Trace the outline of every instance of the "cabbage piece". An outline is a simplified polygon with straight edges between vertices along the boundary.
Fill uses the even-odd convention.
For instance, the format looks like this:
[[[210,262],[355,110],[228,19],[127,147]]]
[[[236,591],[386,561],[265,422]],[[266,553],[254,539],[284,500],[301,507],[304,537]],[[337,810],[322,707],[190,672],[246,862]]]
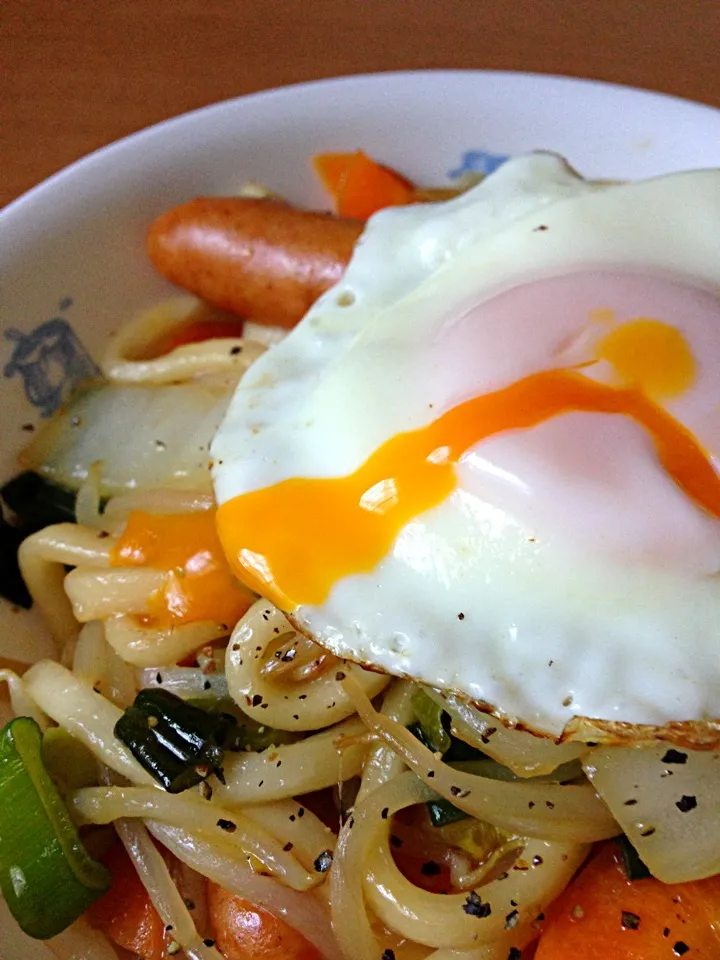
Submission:
[[[76,490],[85,479],[92,464],[100,463],[100,491],[105,498],[136,488],[171,487],[177,489],[210,491],[209,444],[226,410],[231,394],[228,387],[193,382],[156,386],[95,386],[79,393],[60,414],[53,418],[22,454],[22,465],[59,484]]]
[[[611,747],[594,750],[586,757],[583,765],[587,775],[645,864],[654,876],[666,883],[677,883],[704,878],[720,872],[720,753],[679,749],[667,743],[647,748],[629,748]]]

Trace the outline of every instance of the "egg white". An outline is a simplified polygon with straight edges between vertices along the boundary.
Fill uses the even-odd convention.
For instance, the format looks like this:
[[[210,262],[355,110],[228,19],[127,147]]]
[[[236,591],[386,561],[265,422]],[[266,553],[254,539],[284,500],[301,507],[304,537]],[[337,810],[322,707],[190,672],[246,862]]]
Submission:
[[[526,432],[492,437],[468,451],[457,467],[458,488],[449,498],[402,528],[389,554],[369,573],[343,577],[320,606],[301,606],[292,613],[297,623],[338,654],[469,696],[555,737],[575,715],[642,724],[704,719],[717,713],[720,672],[716,635],[720,617],[720,523],[688,499],[662,470],[642,429],[624,417],[573,413]],[[248,370],[212,445],[214,484],[219,503],[292,477],[340,477],[355,471],[388,437],[424,426],[455,404],[551,366],[558,341],[578,331],[551,317],[534,326],[521,318],[507,329],[463,329],[462,319],[473,307],[532,281],[580,270],[610,268],[675,277],[714,296],[720,285],[720,171],[697,171],[626,185],[589,184],[553,154],[536,154],[511,160],[472,191],[448,203],[382,211],[370,221],[341,283],[319,300],[296,329]],[[720,419],[716,415],[720,346],[720,300],[717,329],[690,330],[687,337],[703,361],[694,390],[667,405],[716,458],[720,453]],[[543,459],[559,430],[561,449],[576,452],[576,463]]]

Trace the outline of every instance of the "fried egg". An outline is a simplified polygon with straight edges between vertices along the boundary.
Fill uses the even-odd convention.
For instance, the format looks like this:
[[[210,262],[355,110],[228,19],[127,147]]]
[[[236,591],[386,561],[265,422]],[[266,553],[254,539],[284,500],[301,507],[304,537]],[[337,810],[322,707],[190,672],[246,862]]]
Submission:
[[[716,717],[720,683],[720,479],[717,472],[720,435],[720,171],[696,171],[625,184],[588,183],[556,155],[539,153],[512,159],[472,190],[448,202],[385,210],[371,218],[341,283],[323,296],[288,337],[257,361],[242,380],[211,448],[219,534],[238,577],[288,613],[301,629],[342,657],[463,694],[506,719],[558,738],[573,716],[651,725]]]

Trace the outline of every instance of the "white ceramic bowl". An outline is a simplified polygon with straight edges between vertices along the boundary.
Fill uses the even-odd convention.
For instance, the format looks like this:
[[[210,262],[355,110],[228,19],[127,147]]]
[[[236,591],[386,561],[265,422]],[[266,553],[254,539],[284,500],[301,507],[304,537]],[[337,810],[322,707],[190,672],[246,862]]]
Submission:
[[[259,179],[292,200],[319,206],[325,201],[309,167],[308,158],[321,150],[361,148],[421,183],[439,185],[469,169],[488,170],[508,155],[543,147],[563,153],[584,175],[635,179],[681,168],[720,166],[720,112],[690,102],[606,84],[553,77],[494,72],[423,72],[351,77],[291,87],[226,102],[169,121],[107,147],[59,173],[10,205],[0,215],[0,407],[2,411],[1,480],[16,472],[16,455],[29,436],[22,426],[36,423],[60,404],[110,331],[126,318],[166,296],[171,288],[154,274],[144,255],[145,226],[165,208],[199,194],[233,193],[247,179]],[[10,637],[16,658],[29,663],[50,647],[34,615],[19,613],[0,601],[0,636]],[[38,946],[32,956],[51,956]]]

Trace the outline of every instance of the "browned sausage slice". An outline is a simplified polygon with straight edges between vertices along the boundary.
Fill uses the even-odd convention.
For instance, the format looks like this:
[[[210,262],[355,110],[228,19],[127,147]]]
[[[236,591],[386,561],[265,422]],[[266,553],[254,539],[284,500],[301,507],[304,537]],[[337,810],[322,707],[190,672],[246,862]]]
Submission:
[[[256,321],[292,327],[321,294],[341,278],[363,226],[361,222],[319,213],[299,210],[279,201],[265,199],[201,197],[167,211],[153,222],[148,230],[147,247],[151,261],[161,274],[173,283],[215,305]]]

